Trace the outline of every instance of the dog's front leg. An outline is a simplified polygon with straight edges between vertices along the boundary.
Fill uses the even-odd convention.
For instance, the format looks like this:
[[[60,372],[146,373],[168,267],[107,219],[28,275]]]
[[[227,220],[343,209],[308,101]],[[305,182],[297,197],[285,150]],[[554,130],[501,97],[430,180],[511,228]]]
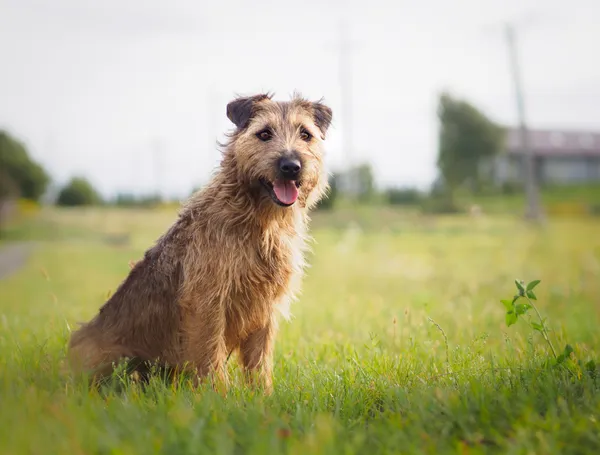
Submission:
[[[273,359],[274,341],[277,329],[275,320],[271,317],[263,327],[252,333],[241,343],[240,348],[241,359],[245,370],[246,381],[252,385],[262,385],[266,394],[271,394],[273,389],[272,381]]]
[[[216,304],[214,307],[207,308],[202,306],[188,307],[184,310],[184,319],[183,323],[184,329],[183,361],[188,363],[188,368],[194,373],[194,386],[198,385],[200,381],[206,378],[210,379],[215,389],[225,393],[228,385],[228,380],[225,368],[225,363],[227,355],[225,340],[225,315]]]

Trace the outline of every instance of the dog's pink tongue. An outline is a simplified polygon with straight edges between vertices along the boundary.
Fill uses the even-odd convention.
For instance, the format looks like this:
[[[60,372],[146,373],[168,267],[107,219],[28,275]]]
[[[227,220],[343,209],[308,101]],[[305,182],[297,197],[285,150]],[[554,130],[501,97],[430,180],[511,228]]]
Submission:
[[[273,187],[275,194],[279,200],[281,202],[287,205],[291,204],[295,202],[298,196],[298,190],[296,186],[294,181],[288,180],[276,180],[273,185]]]

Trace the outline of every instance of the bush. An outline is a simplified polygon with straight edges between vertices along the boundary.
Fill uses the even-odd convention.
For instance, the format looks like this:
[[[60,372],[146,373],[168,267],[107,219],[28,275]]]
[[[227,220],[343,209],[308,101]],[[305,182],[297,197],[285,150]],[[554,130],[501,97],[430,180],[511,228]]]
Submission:
[[[417,189],[409,188],[392,188],[387,190],[385,194],[387,202],[392,205],[416,205],[420,203],[422,199],[422,194]]]
[[[590,204],[588,207],[588,211],[590,215],[595,216],[600,216],[600,204],[596,203],[594,204]]]
[[[120,193],[114,202],[115,205],[119,207],[126,207],[130,208],[134,207],[141,208],[153,208],[159,205],[163,202],[162,198],[158,195],[154,195],[136,196],[132,194]]]
[[[431,196],[423,199],[421,203],[421,209],[424,213],[435,214],[455,214],[463,211],[455,204],[453,200],[447,197]]]
[[[11,176],[8,172],[0,168],[0,201],[4,200],[8,200],[17,199],[20,195],[20,191],[19,186]]]
[[[519,182],[515,182],[507,181],[508,182],[503,182],[501,186],[501,190],[502,194],[507,195],[519,194],[523,192],[523,184]]]
[[[329,184],[330,188],[328,193],[317,205],[316,209],[321,210],[329,210],[333,209],[339,191],[338,186],[337,178],[335,174],[334,174],[329,177]]]
[[[0,130],[0,169],[7,175],[2,178],[6,181],[10,178],[11,192],[17,191],[20,197],[38,201],[45,192],[50,181],[49,177],[45,170],[36,162],[31,159],[24,145],[4,131]],[[4,186],[0,191],[6,194],[10,190]]]
[[[14,181],[7,172],[0,169],[0,234],[5,222],[10,218],[14,211],[15,201],[17,200],[19,193],[18,185]]]
[[[101,199],[99,195],[90,183],[85,178],[79,177],[74,177],[60,192],[57,201],[57,205],[62,206],[76,206],[95,205],[100,203]]]

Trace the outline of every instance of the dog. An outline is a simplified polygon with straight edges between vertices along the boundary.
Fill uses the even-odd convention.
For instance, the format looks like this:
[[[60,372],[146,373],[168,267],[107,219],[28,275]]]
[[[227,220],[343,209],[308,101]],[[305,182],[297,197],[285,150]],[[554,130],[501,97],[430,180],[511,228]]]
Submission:
[[[128,275],[91,321],[72,334],[68,349],[70,363],[76,371],[89,373],[96,380],[109,376],[121,359],[136,359],[140,362],[152,362],[184,372],[192,372],[195,385],[209,376],[227,388],[228,382],[225,364],[230,353],[237,352],[249,384],[261,387],[267,394],[272,392],[273,351],[278,325],[277,309],[289,320],[289,306],[298,294],[305,265],[304,255],[307,249],[309,213],[328,191],[328,175],[325,170],[323,144],[332,120],[332,109],[320,101],[310,101],[296,94],[288,101],[274,101],[271,94],[259,94],[254,96],[238,97],[227,104],[226,114],[235,127],[223,146],[221,163],[208,185],[193,195],[182,207],[175,222],[130,270]]]

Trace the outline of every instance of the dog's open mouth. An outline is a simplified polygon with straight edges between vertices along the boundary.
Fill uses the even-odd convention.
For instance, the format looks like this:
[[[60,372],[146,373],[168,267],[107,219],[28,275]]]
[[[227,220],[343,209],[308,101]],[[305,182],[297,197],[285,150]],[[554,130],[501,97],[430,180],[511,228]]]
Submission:
[[[300,183],[299,181],[292,180],[278,179],[272,182],[265,179],[261,179],[260,182],[264,186],[275,203],[284,207],[288,207],[294,204],[298,198]]]

